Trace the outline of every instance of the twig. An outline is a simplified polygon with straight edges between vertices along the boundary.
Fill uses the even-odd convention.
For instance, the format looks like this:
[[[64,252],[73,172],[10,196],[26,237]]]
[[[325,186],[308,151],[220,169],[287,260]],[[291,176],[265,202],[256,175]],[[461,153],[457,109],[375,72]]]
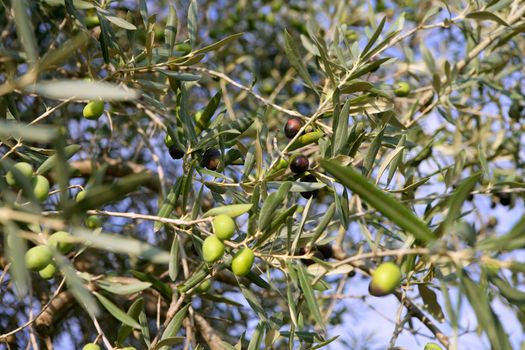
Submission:
[[[408,297],[403,298],[402,292],[395,291],[394,294],[399,301],[406,307],[410,314],[418,319],[426,326],[428,330],[432,332],[440,343],[448,349],[450,344],[449,339],[433,322],[433,321],[428,318]]]
[[[264,103],[264,104],[269,105],[275,109],[283,113],[293,116],[304,118],[306,118],[306,116],[296,111],[290,110],[280,106],[263,97],[251,89],[237,82],[226,75],[220,72],[215,71],[207,68],[201,67],[191,67],[192,70],[203,72],[208,74],[219,78],[226,81],[230,84],[236,87],[249,93],[257,99]]]
[[[55,106],[49,109],[38,117],[29,123],[29,125],[35,124],[44,119],[55,111],[71,101],[74,98],[68,98]]]
[[[155,221],[178,226],[188,226],[195,225],[201,223],[211,222],[211,218],[206,218],[186,221],[186,220],[168,218],[151,215],[142,214],[134,213],[129,213],[108,211],[96,210],[88,210],[87,213],[89,214],[106,215],[104,216],[120,217],[129,218],[135,220],[140,220]]]
[[[181,294],[177,300],[175,297],[176,294],[174,292],[173,296],[169,309],[168,309],[164,323],[162,327],[160,327],[157,334],[151,343],[150,348],[154,349],[158,342],[159,342],[162,335],[163,331],[171,321],[182,304],[186,296],[186,293],[181,293]]]
[[[449,347],[449,340],[447,336],[419,309],[409,298],[405,296],[404,299],[402,293],[398,291],[394,291],[394,294],[399,301],[404,305],[412,316],[417,318],[425,325],[428,330],[432,332],[437,339],[448,349]],[[338,249],[334,249],[334,257],[339,260],[341,260],[337,265],[343,261],[352,262],[352,257],[348,258],[345,252]],[[367,267],[363,266],[359,266],[360,270],[369,275],[370,275],[370,271]],[[416,251],[420,248],[416,248],[412,249],[404,249],[398,251],[403,251],[407,252],[412,251]],[[355,256],[361,258],[366,254],[360,254]],[[375,252],[375,257],[383,252]],[[421,248],[423,250],[426,250],[426,248]],[[389,251],[392,253],[395,251]]]
[[[99,324],[97,318],[90,314],[90,316],[97,331],[107,349],[112,350],[114,349],[109,341],[105,335]]]
[[[0,336],[0,341],[20,331],[29,326],[34,322],[43,314],[44,314],[49,307],[53,302],[55,298],[59,295],[60,291],[65,283],[65,278],[63,278],[57,289],[53,294],[50,299],[42,308],[38,314],[33,318],[31,318],[25,323],[19,327],[13,330],[8,332],[1,335]]]

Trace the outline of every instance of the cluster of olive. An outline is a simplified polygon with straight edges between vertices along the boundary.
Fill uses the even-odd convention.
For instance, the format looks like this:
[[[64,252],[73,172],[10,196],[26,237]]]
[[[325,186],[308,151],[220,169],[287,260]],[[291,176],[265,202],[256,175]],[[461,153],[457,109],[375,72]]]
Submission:
[[[285,168],[289,165],[290,170],[294,173],[299,175],[303,174],[308,171],[310,164],[308,159],[305,155],[301,154],[293,154],[290,159],[290,163],[283,159],[277,164],[276,170],[279,170]],[[303,121],[298,117],[291,117],[285,125],[284,130],[285,135],[290,139],[294,139],[303,126]],[[301,182],[315,183],[317,180],[315,176],[311,174],[305,174],[300,179]],[[316,197],[319,190],[314,190],[312,191],[304,192],[300,192],[301,196],[305,198]]]
[[[202,159],[201,166],[205,167],[210,170],[214,171],[218,169],[221,157],[221,152],[217,149],[213,147],[206,149],[202,155]],[[184,158],[185,152],[178,147],[173,141],[168,134],[165,138],[164,142],[168,149],[170,156],[174,159],[179,159]]]
[[[71,235],[65,231],[57,231],[48,237],[46,244],[42,244],[31,248],[25,253],[25,261],[27,268],[33,271],[38,272],[41,277],[45,279],[51,279],[57,274],[57,268],[53,260],[53,248],[64,254],[68,254],[73,248],[73,244],[71,242]]]
[[[495,208],[498,203],[503,206],[510,206],[512,203],[512,194],[508,192],[501,192],[493,195],[491,204],[491,208]]]
[[[25,255],[25,260],[27,268],[38,273],[43,279],[50,279],[54,277],[57,271],[57,267],[53,261],[53,253],[52,248],[56,249],[63,254],[69,253],[73,247],[70,233],[63,231],[57,231],[48,238],[47,243],[30,248]],[[33,194],[36,199],[40,201],[46,200],[48,196],[50,187],[49,182],[45,177],[41,175],[33,176],[33,168],[31,164],[24,162],[18,162],[13,167],[14,169],[9,170],[6,175],[6,181],[9,186],[16,189],[22,187],[21,178],[25,178],[31,182]],[[85,224],[88,228],[95,229],[101,225],[100,220],[95,216],[90,216],[85,219]],[[77,195],[77,201],[82,199],[85,194],[84,190]]]
[[[223,214],[214,217],[212,224],[214,234],[205,239],[202,246],[202,253],[204,261],[211,264],[221,259],[224,254],[225,248],[223,241],[229,239],[233,236],[235,229],[235,221],[230,216]],[[233,257],[231,263],[231,268],[233,273],[238,276],[246,276],[250,271],[255,257],[253,251],[247,247],[242,247]]]
[[[35,198],[40,201],[45,201],[48,197],[50,185],[46,177],[39,175],[33,176],[33,168],[31,164],[24,162],[17,162],[13,167],[14,169],[9,170],[6,175],[6,181],[9,186],[15,189],[18,189],[22,187],[22,184],[20,180],[20,177],[26,178],[31,184],[32,188],[32,192]]]

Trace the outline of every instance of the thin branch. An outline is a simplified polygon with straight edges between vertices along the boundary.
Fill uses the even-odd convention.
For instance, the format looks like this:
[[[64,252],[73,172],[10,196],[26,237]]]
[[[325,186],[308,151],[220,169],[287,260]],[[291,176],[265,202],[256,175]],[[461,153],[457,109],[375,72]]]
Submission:
[[[194,318],[199,332],[209,346],[211,350],[222,350],[225,348],[222,344],[222,340],[208,322],[199,314],[195,312]]]

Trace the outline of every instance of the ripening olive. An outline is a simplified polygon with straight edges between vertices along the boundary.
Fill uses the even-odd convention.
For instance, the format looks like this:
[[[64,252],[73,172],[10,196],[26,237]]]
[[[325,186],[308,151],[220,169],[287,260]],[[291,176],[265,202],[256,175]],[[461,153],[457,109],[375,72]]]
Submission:
[[[523,113],[524,107],[524,106],[520,104],[520,102],[516,100],[512,100],[508,113],[509,117],[515,121],[519,121],[521,118]]]
[[[131,346],[128,346],[121,349],[122,350],[136,350],[136,348]]]
[[[284,130],[286,137],[287,137],[291,139],[295,137],[298,133],[303,125],[301,118],[297,117],[293,117],[289,119],[288,120],[285,126]]]
[[[180,159],[184,157],[185,153],[185,152],[176,146],[175,145],[171,145],[168,150],[170,155],[173,159]]]
[[[207,279],[195,287],[196,292],[200,294],[203,294],[209,291],[211,287],[211,279]]]
[[[408,83],[404,82],[398,82],[395,87],[394,90],[394,94],[399,97],[405,97],[409,95],[410,91],[410,86]]]
[[[309,162],[307,157],[301,154],[295,156],[292,160],[290,164],[290,168],[292,172],[299,174],[303,173],[307,170],[309,166]]]
[[[318,193],[318,189],[306,192],[300,192],[300,195],[304,198],[308,199],[312,197],[316,198]],[[310,174],[303,176],[300,181],[303,182],[312,183],[316,183],[317,181],[316,177],[314,175]]]
[[[85,222],[86,227],[90,229],[96,229],[102,226],[101,220],[95,215],[91,215],[86,218],[84,224]]]
[[[18,172],[29,180],[30,180],[33,174],[33,168],[31,164],[24,162],[18,162],[13,166]],[[8,185],[12,187],[18,186],[21,184],[18,184],[14,175],[13,170],[9,170],[6,175],[6,181]]]
[[[33,193],[36,199],[40,201],[41,202],[45,201],[48,197],[50,184],[49,185],[49,181],[45,177],[41,175],[38,175],[32,179]]]
[[[401,281],[402,277],[400,268],[395,264],[391,262],[386,262],[378,266],[376,270],[372,272],[372,279],[369,286],[369,291],[371,295],[376,296],[384,296],[389,294],[393,292],[399,285]]]
[[[73,243],[71,241],[72,236],[68,232],[64,231],[57,231],[50,236],[47,241],[48,245],[58,250],[63,254],[66,254],[70,252],[73,247]]]
[[[438,344],[431,342],[430,342],[425,345],[424,350],[442,350],[442,349]]]
[[[52,263],[50,263],[43,269],[39,271],[39,274],[42,278],[47,280],[53,278],[56,274],[57,270],[56,266]]]
[[[321,253],[324,259],[325,260],[329,259],[333,257],[333,248],[331,244],[323,244],[325,245],[320,245],[316,246],[317,250]]]
[[[213,235],[206,238],[203,243],[202,248],[202,252],[204,261],[208,263],[212,263],[217,261],[223,256],[225,247],[221,240],[220,240],[214,235]]]
[[[319,259],[320,260],[324,260],[324,257],[323,253],[317,250],[312,250],[311,252],[315,258]],[[307,266],[309,266],[315,263],[316,262],[312,259],[301,259],[301,262],[305,264]],[[301,248],[300,252],[301,254],[305,254],[307,249]]]
[[[89,343],[85,345],[82,349],[83,350],[101,350],[100,346],[94,343]]]
[[[39,245],[28,250],[25,255],[25,260],[27,268],[33,271],[38,271],[43,269],[52,262],[52,253],[51,249],[47,246],[43,245]]]
[[[512,198],[511,193],[503,192],[497,195],[499,199],[500,204],[503,206],[509,206],[511,203]]]
[[[250,271],[254,261],[254,252],[249,248],[245,247],[238,251],[235,255],[232,260],[231,265],[232,270],[235,275],[239,276],[243,276],[247,275]]]
[[[90,101],[84,108],[83,111],[83,116],[88,119],[95,120],[97,119],[103,114],[104,110],[104,102],[100,100]]]
[[[226,240],[230,239],[233,235],[235,230],[235,222],[230,216],[223,214],[214,217],[212,223],[214,235],[221,240]]]
[[[214,148],[208,148],[204,153],[203,157],[202,158],[202,166],[203,166],[210,170],[216,170],[218,167],[220,161],[221,153],[220,151]]]

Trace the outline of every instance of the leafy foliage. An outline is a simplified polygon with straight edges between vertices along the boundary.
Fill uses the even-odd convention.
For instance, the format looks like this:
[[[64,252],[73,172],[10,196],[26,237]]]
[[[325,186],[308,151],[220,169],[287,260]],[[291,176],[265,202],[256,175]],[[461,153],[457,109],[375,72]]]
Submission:
[[[463,334],[484,333],[485,348],[506,349],[521,347],[512,327],[502,323],[498,307],[515,315],[517,328],[525,324],[523,281],[524,267],[519,254],[524,247],[523,180],[521,122],[525,115],[523,63],[525,4],[520,0],[431,2],[410,0],[341,2],[325,1],[182,1],[121,1],[45,0],[0,3],[0,173],[0,210],[2,303],[0,321],[0,340],[12,348],[29,344],[61,348],[65,338],[75,349],[93,341],[110,348],[275,349],[362,348],[396,348],[414,336],[418,342],[428,336],[447,348],[462,348]],[[373,337],[374,328],[357,336],[338,332],[365,306],[378,310],[366,287],[373,270],[390,260],[403,271],[389,298],[400,302],[389,339]],[[24,256],[30,247],[48,244],[54,256],[50,265],[60,271],[49,282],[27,268]],[[235,235],[228,239],[214,237],[212,219],[224,214],[234,218]],[[60,251],[47,240],[57,230],[72,233],[66,243],[75,245],[72,252]],[[203,241],[212,236],[221,253],[203,263]],[[35,189],[37,176],[44,176],[52,184],[46,197]],[[83,118],[83,107],[90,102],[104,112]],[[232,258],[253,250],[256,258],[238,259],[232,272]],[[294,118],[294,132],[284,137],[286,118]],[[20,161],[31,165],[33,174],[18,170]],[[466,312],[474,316],[477,323],[465,322]],[[500,224],[492,211],[506,219]],[[365,285],[353,276],[358,274],[365,278]],[[293,163],[301,155],[301,168]]]

